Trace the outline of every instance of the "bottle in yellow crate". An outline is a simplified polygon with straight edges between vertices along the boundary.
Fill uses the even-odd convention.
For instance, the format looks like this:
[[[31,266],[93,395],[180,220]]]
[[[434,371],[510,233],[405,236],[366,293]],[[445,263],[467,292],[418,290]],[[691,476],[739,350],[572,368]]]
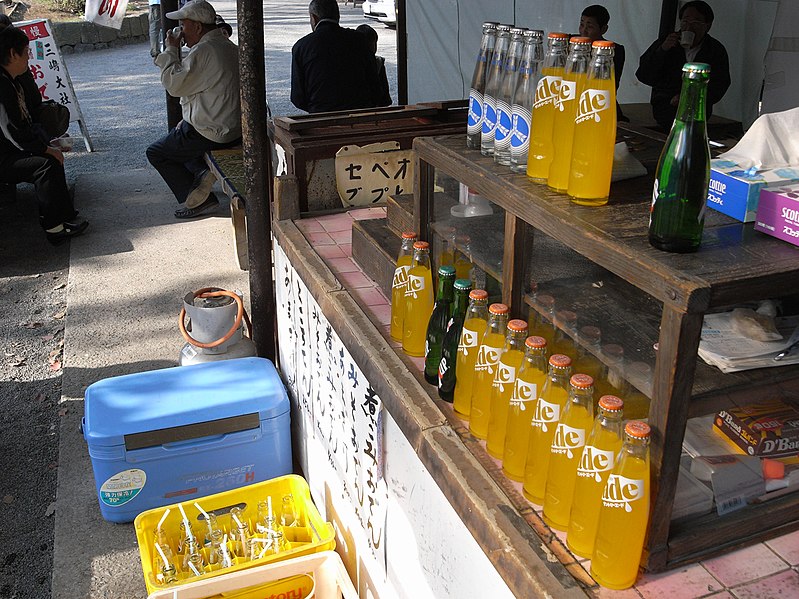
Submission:
[[[650,426],[640,421],[631,421],[626,424],[624,432],[624,443],[618,461],[609,477],[603,492],[598,524],[591,564],[591,575],[600,585],[617,590],[628,588],[633,585],[637,577],[649,518],[650,484],[649,442],[650,438]]]
[[[517,376],[509,407],[503,457],[503,472],[509,479],[519,482],[523,481],[532,419],[537,400],[547,375],[547,349],[546,340],[539,336],[530,336],[525,341],[526,351]]]
[[[620,398],[610,395],[604,395],[598,401],[598,413],[583,451],[577,471],[566,542],[570,550],[577,555],[588,559],[592,555],[603,491],[622,444],[622,422],[624,403]]]
[[[474,370],[480,343],[485,332],[489,315],[487,306],[488,294],[484,289],[474,289],[469,293],[470,304],[467,310],[458,345],[456,367],[456,378],[453,405],[456,414],[462,418],[469,420],[471,409],[471,400],[474,376]]]
[[[504,451],[508,413],[511,397],[515,386],[517,374],[525,354],[525,339],[527,335],[527,321],[515,319],[508,322],[506,340],[499,361],[492,386],[487,441],[487,450],[489,454],[498,459],[502,459]]]
[[[416,232],[403,232],[401,247],[398,257],[392,283],[391,312],[391,319],[390,336],[396,341],[401,342],[403,338],[405,306],[405,293],[407,289],[408,275],[413,257],[413,245],[416,240]]]
[[[567,192],[574,203],[587,206],[599,206],[607,204],[610,186],[616,133],[616,114],[615,81],[613,62],[615,43],[604,40],[597,40],[592,43],[593,50],[588,79],[584,89],[580,96],[575,122],[571,162]]]
[[[527,169],[527,176],[538,182],[545,183],[548,177],[549,169],[553,156],[553,125],[560,84],[564,71],[567,54],[569,37],[566,33],[552,32],[548,36],[548,46],[542,69],[542,75],[538,82],[535,93],[535,100],[533,105],[531,131],[530,130]]]
[[[487,437],[490,412],[490,402],[493,382],[501,351],[504,345],[506,329],[508,320],[508,306],[496,302],[489,307],[489,319],[479,347],[474,369],[474,377],[471,400],[470,423],[470,432],[478,438],[483,439]]]
[[[408,282],[405,294],[405,310],[403,344],[403,349],[408,355],[416,357],[424,357],[427,326],[432,312],[433,304],[433,298],[432,277],[428,242],[418,241],[413,244],[414,252],[413,260],[408,275]]]
[[[560,192],[565,192],[568,186],[575,118],[577,110],[578,100],[587,80],[591,53],[591,39],[586,37],[571,37],[569,45],[569,53],[567,58],[563,76],[559,88],[559,96],[554,116],[553,128],[554,152],[553,159],[549,169],[547,184],[550,188]]]
[[[577,470],[587,438],[593,425],[593,380],[589,375],[578,373],[571,376],[569,399],[560,418],[551,447],[551,455],[549,461],[543,512],[544,520],[554,529],[564,531],[568,529],[569,519],[573,496]]]
[[[562,411],[568,401],[569,381],[571,374],[571,358],[561,354],[554,354],[549,359],[549,370],[532,419],[523,482],[523,492],[526,499],[543,506],[551,445]]]

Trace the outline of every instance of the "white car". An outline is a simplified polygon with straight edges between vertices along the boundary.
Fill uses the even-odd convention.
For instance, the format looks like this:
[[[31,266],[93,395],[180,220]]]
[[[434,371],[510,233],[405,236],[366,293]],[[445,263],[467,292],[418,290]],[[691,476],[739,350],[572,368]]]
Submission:
[[[362,6],[363,14],[365,18],[379,21],[387,26],[392,28],[396,26],[396,7],[395,0],[364,0]]]

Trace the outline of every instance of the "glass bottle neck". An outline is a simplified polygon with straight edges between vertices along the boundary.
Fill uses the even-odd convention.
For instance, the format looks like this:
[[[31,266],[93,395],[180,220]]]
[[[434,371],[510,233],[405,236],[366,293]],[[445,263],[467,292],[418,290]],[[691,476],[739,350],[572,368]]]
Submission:
[[[648,458],[649,444],[649,438],[642,439],[625,435],[625,438],[622,453],[624,455],[644,460]]]
[[[422,266],[430,270],[430,261],[429,252],[426,250],[415,250],[413,260],[413,266]]]
[[[524,352],[525,348],[525,342],[527,335],[527,331],[511,331],[509,330],[506,336],[505,347],[505,351],[514,350]]]
[[[463,317],[466,312],[468,304],[468,298],[469,290],[455,290],[455,300],[454,317]]]
[[[504,334],[507,327],[508,315],[506,314],[490,314],[487,327],[487,333],[495,333]]]
[[[473,300],[469,307],[467,311],[467,318],[480,318],[487,321],[489,316],[487,306],[487,300]]]
[[[705,122],[706,118],[706,106],[707,80],[701,79],[692,79],[687,77],[683,77],[683,83],[676,118],[681,121],[686,122],[690,121]]]
[[[454,281],[453,277],[447,277],[439,276],[438,287],[436,301],[441,301],[452,302],[453,298],[453,285]]]
[[[570,399],[569,403],[579,405],[587,409],[593,410],[593,387],[579,388],[571,386],[570,391]]]
[[[569,379],[571,375],[571,367],[567,367],[563,368],[550,365],[548,377],[553,383],[565,388],[569,387]]]
[[[528,368],[533,367],[541,370],[546,371],[547,367],[547,347],[540,348],[528,347],[527,346],[525,356],[525,363]]]
[[[615,430],[620,434],[621,432],[623,413],[621,410],[606,410],[600,406],[598,409],[598,419],[600,424],[603,428]]]

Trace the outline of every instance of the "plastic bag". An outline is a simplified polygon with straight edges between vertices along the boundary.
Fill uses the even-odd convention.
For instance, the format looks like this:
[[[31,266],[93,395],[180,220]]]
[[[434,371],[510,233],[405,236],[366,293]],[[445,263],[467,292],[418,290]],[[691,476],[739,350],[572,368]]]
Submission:
[[[116,29],[121,29],[123,19],[127,8],[128,0],[86,0],[85,9],[85,20],[99,25]]]
[[[776,328],[773,316],[765,314],[746,308],[735,308],[732,313],[732,322],[735,330],[744,337],[758,341],[776,341],[782,339],[783,335]]]

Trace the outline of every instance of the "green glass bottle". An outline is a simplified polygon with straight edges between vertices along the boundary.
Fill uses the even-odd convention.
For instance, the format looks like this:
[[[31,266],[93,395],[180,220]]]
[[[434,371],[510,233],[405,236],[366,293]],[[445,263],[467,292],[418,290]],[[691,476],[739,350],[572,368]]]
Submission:
[[[682,86],[677,115],[658,162],[650,210],[649,239],[651,245],[662,251],[684,253],[696,251],[700,245],[703,228],[710,173],[710,156],[706,124],[706,101],[710,67],[703,63],[686,63],[682,70]]]
[[[443,341],[438,373],[438,393],[440,398],[448,402],[452,403],[454,399],[454,392],[456,380],[456,369],[458,346],[469,302],[469,297],[472,287],[471,281],[467,279],[457,279],[454,284],[455,297],[454,312],[447,326]]]
[[[426,382],[438,386],[438,370],[441,357],[442,344],[447,325],[451,315],[453,299],[453,285],[455,278],[455,268],[451,264],[438,267],[438,290],[432,314],[428,323],[425,344],[425,363],[424,374]]]

